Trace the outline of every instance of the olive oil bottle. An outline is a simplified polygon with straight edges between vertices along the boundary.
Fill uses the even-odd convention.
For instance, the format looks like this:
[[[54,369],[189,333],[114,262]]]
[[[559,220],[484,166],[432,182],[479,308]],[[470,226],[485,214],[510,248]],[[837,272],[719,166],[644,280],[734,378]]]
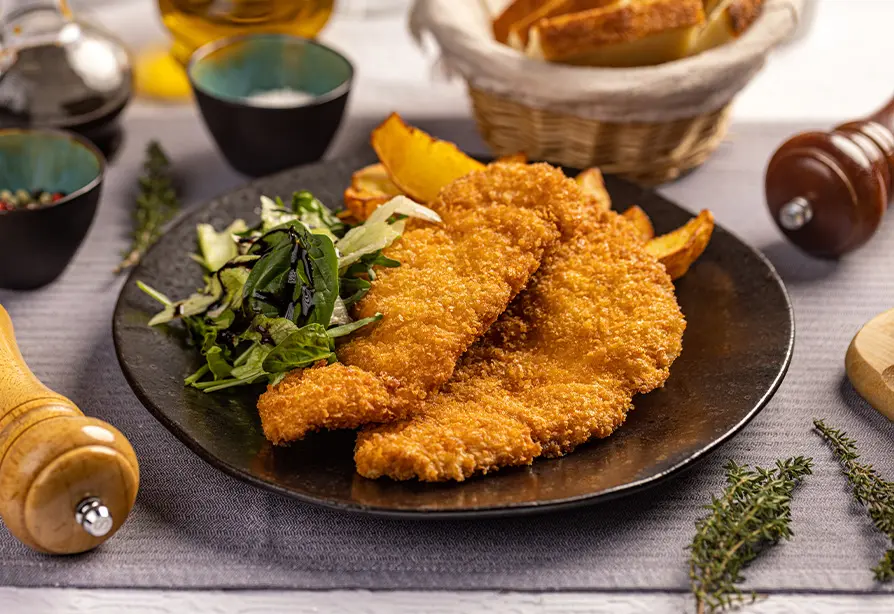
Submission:
[[[158,0],[163,23],[173,36],[172,54],[183,63],[187,62],[193,51],[206,43],[222,38],[246,33],[263,32],[285,33],[311,38],[317,35],[329,19],[333,8],[334,0]]]
[[[190,91],[184,68],[193,52],[204,44],[223,38],[250,33],[267,32],[291,34],[309,38],[316,36],[329,20],[335,0],[157,0],[163,23],[173,37],[170,49],[147,49],[142,51],[137,59],[136,72],[137,89],[143,96],[172,101],[185,101],[189,99]]]

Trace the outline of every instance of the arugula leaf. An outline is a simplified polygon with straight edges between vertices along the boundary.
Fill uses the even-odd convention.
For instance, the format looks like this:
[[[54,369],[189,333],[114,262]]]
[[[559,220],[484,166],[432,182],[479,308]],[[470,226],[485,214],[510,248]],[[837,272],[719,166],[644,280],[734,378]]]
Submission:
[[[260,196],[261,210],[260,214],[261,220],[261,232],[266,233],[289,222],[300,219],[297,214],[286,207],[280,198],[272,199],[266,196]]]
[[[383,314],[377,312],[374,316],[355,321],[347,324],[331,328],[327,330],[329,337],[336,338],[350,334],[367,325],[382,319]]]
[[[309,366],[321,360],[333,361],[335,358],[333,341],[324,327],[318,324],[309,324],[290,335],[270,352],[264,360],[262,367],[268,373],[278,373]]]
[[[357,261],[344,270],[340,279],[340,295],[345,305],[352,305],[364,297],[371,287],[371,282],[377,278],[373,267],[378,266],[389,268],[399,267],[401,262],[384,256],[381,251],[364,255]]]
[[[315,323],[328,326],[333,312],[336,300],[339,296],[338,259],[333,242],[330,238],[324,235],[313,235],[300,227],[295,228],[309,255],[312,272],[313,298],[313,308],[307,321],[308,325]],[[293,301],[298,297],[293,296]]]
[[[197,259],[209,272],[216,272],[230,261],[238,256],[238,244],[234,238],[235,234],[241,233],[247,230],[247,225],[243,220],[237,219],[223,231],[219,233],[209,224],[200,224],[196,227],[201,258]]]
[[[262,316],[257,316],[253,321],[247,331],[242,335],[241,340],[249,340],[259,342],[266,342],[271,345],[277,345],[283,341],[290,335],[298,330],[298,327],[291,321],[285,318],[273,318]]]
[[[297,279],[291,278],[290,274],[293,270],[293,258],[297,260],[297,250],[285,234],[278,244],[255,263],[243,287],[243,302],[251,313],[260,314],[272,317],[278,316],[285,310],[292,295],[292,287],[297,283]],[[288,298],[283,297],[283,291],[288,287]]]
[[[301,222],[293,221],[272,230],[258,241],[272,247],[254,266],[244,286],[243,294],[251,312],[269,316],[282,315],[300,325],[315,323],[328,325],[339,293],[338,287],[337,256],[333,243],[327,236],[311,234]]]
[[[223,379],[230,376],[233,369],[226,360],[223,355],[223,349],[216,345],[209,348],[205,354],[206,361],[210,371],[216,379]]]
[[[197,382],[203,377],[209,373],[210,369],[207,363],[201,366],[197,371],[188,377],[184,381],[185,386],[191,386]]]
[[[347,306],[353,305],[364,297],[369,291],[371,287],[371,282],[362,278],[343,278],[340,279],[340,290],[343,303]]]
[[[292,198],[292,211],[298,215],[301,222],[311,229],[326,229],[331,235],[332,239],[343,236],[347,230],[347,226],[324,205],[320,200],[316,198],[308,191],[294,192]]]
[[[149,286],[141,281],[137,280],[136,283],[139,289],[164,306],[169,306],[173,304],[172,300],[162,293]]]
[[[203,292],[195,293],[186,299],[172,304],[166,305],[163,310],[150,319],[148,326],[154,326],[170,322],[174,320],[200,314],[208,310],[218,299],[220,295],[219,283],[218,282],[216,294],[207,293]]]

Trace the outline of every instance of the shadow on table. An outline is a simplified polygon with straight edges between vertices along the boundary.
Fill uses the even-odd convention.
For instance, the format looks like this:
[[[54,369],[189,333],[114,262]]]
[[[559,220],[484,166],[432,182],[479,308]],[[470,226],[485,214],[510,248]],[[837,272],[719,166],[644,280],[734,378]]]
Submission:
[[[769,259],[785,282],[793,285],[817,283],[834,274],[838,268],[839,263],[835,260],[814,258],[805,253],[793,244],[783,240],[776,240],[768,244],[759,247],[760,251]]]
[[[894,444],[894,429],[891,428],[892,422],[868,403],[854,388],[846,375],[842,375],[839,382],[838,391],[840,397],[842,401],[854,415],[862,422],[867,429],[871,429],[873,432],[890,433],[890,437]]]

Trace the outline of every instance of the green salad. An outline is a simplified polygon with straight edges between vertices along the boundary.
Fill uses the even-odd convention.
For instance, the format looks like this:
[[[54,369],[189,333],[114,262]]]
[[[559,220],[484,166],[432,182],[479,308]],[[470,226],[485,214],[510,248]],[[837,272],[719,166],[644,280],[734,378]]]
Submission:
[[[197,226],[198,253],[190,256],[204,268],[204,287],[185,299],[174,301],[140,281],[137,286],[164,306],[149,322],[150,327],[180,320],[205,361],[184,383],[207,393],[237,386],[280,381],[288,371],[313,365],[319,361],[336,362],[335,340],[381,319],[383,314],[352,321],[348,308],[366,295],[376,277],[375,267],[398,267],[400,263],[383,255],[383,250],[401,236],[408,216],[440,223],[437,213],[400,195],[377,209],[364,223],[350,228],[310,193],[295,192],[288,207],[280,198],[261,197],[260,223],[252,228],[239,218],[220,232],[207,223]]]

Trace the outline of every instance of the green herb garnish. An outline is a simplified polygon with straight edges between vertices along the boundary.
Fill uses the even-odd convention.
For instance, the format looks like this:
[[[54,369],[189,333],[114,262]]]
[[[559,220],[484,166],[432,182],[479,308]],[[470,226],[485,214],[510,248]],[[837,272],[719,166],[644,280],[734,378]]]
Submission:
[[[875,579],[880,582],[891,581],[894,577],[894,482],[884,480],[871,465],[858,462],[859,456],[855,441],[842,431],[826,426],[822,420],[814,419],[814,425],[825,441],[829,444],[842,467],[853,489],[854,499],[866,507],[870,518],[877,529],[887,536],[892,544],[876,567],[872,569]]]
[[[383,205],[363,224],[350,229],[309,192],[296,192],[289,207],[280,199],[261,198],[261,223],[251,229],[243,220],[236,220],[220,233],[208,224],[197,225],[198,253],[191,256],[205,271],[205,287],[185,299],[174,301],[140,281],[138,286],[164,307],[148,324],[155,326],[181,320],[204,359],[204,364],[184,381],[186,385],[208,392],[263,382],[277,383],[288,371],[337,360],[334,341],[383,318],[382,313],[353,322],[347,308],[366,294],[376,276],[375,266],[394,267],[400,263],[382,255],[382,250],[399,238],[405,226],[404,215],[440,222],[437,214],[401,196]]]
[[[173,218],[180,209],[180,202],[170,174],[170,162],[158,143],[152,140],[147,147],[144,174],[139,180],[139,193],[136,200],[136,208],[134,212],[134,229],[132,235],[132,244],[114,271],[119,272],[137,265],[145,253],[160,237],[165,224]]]
[[[697,613],[722,611],[744,602],[743,594],[736,584],[744,580],[741,571],[767,547],[791,536],[791,501],[795,486],[807,475],[811,474],[812,458],[794,457],[783,461],[777,461],[774,469],[757,468],[750,469],[731,460],[725,467],[728,486],[719,498],[713,497],[710,505],[704,506],[711,512],[696,523],[696,534],[690,546],[689,574],[692,591],[696,599]]]

